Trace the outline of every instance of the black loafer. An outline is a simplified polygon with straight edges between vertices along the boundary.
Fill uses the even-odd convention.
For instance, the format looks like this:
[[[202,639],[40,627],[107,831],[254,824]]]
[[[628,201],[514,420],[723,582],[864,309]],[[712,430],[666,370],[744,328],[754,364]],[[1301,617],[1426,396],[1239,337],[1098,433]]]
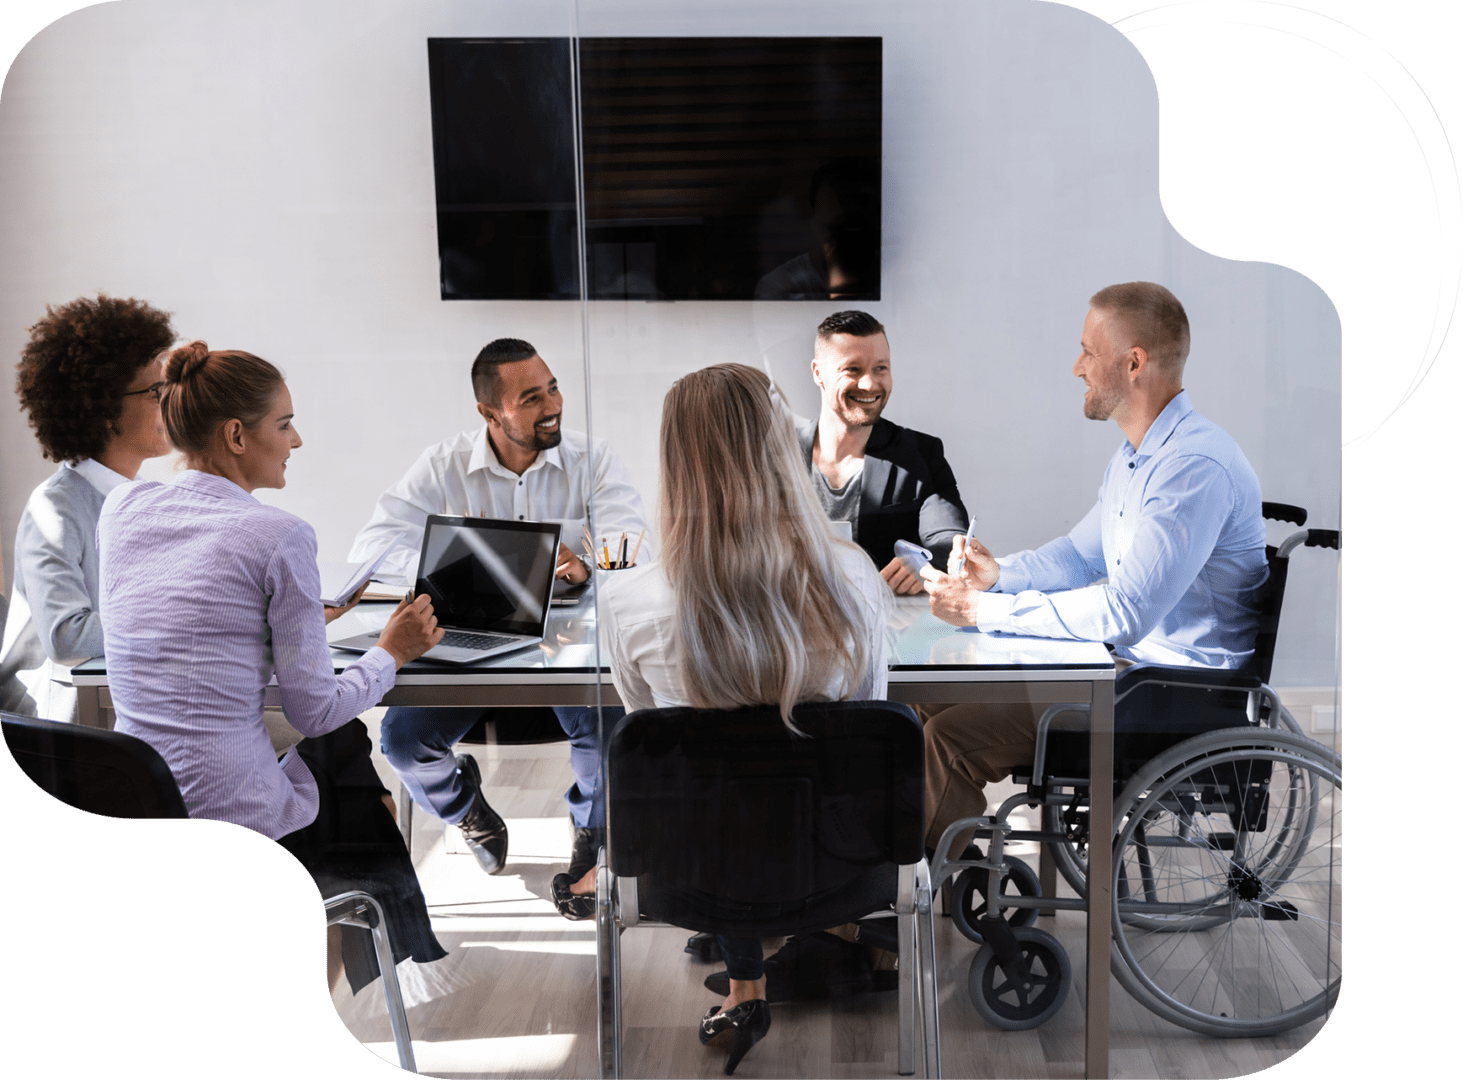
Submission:
[[[457,822],[469,847],[483,870],[490,874],[498,874],[506,866],[509,838],[506,824],[487,802],[481,790],[481,777],[479,768],[473,756],[462,754],[455,759],[463,780],[473,792],[473,800],[467,814]]]

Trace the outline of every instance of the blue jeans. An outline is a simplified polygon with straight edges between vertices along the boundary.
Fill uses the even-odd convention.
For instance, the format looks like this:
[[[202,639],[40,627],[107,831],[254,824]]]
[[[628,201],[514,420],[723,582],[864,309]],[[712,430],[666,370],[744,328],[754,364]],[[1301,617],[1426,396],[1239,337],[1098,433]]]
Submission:
[[[409,791],[413,802],[446,822],[455,823],[466,815],[474,794],[462,783],[457,771],[453,747],[484,715],[491,720],[493,709],[393,707],[388,709],[381,728],[382,751]],[[565,796],[575,827],[602,827],[605,819],[604,799],[600,781],[602,753],[594,707],[555,707],[553,711],[570,742],[570,764],[576,780]],[[604,707],[604,722],[608,730],[625,714],[622,707]]]
[[[761,939],[756,937],[747,938],[716,935],[716,939],[721,949],[728,977],[740,981],[756,981],[764,976],[764,962]]]

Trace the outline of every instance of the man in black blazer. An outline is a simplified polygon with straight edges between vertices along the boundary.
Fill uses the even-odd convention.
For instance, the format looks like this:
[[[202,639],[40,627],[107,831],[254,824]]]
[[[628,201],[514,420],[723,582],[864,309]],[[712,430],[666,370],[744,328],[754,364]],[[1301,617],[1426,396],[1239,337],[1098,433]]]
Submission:
[[[823,395],[819,419],[799,422],[798,433],[818,497],[831,518],[850,521],[856,542],[863,546],[897,594],[922,592],[922,579],[910,573],[894,555],[893,543],[900,539],[919,542],[934,553],[936,567],[944,566],[954,537],[964,533],[969,520],[939,439],[884,420],[881,415],[892,391],[889,344],[882,324],[865,312],[848,311],[831,314],[818,328],[811,371]]]

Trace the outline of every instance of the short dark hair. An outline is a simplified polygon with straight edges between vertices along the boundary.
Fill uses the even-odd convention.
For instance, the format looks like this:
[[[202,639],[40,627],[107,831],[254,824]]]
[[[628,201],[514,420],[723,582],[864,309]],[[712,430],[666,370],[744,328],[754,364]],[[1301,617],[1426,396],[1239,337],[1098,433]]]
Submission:
[[[1090,297],[1090,306],[1107,314],[1119,316],[1131,336],[1131,344],[1143,348],[1170,377],[1176,379],[1180,376],[1190,348],[1189,324],[1183,306],[1167,287],[1154,283],[1140,281],[1108,286]]]
[[[488,405],[497,406],[501,393],[501,377],[498,369],[504,364],[529,360],[538,355],[536,349],[528,342],[520,339],[500,338],[489,343],[477,355],[471,370],[471,380],[477,400]]]
[[[834,313],[818,324],[817,339],[826,340],[837,334],[845,334],[856,337],[868,337],[877,334],[887,334],[883,325],[871,315],[861,311],[851,310]]]
[[[165,365],[166,384],[162,398],[163,418],[172,444],[187,454],[206,455],[219,428],[229,420],[238,419],[248,428],[263,420],[278,389],[284,382],[282,373],[270,362],[241,350],[210,351],[206,342],[196,340],[172,351]]]
[[[127,388],[139,372],[175,340],[169,315],[136,298],[119,299],[100,294],[94,299],[84,297],[54,308],[48,305],[45,316],[28,329],[30,336],[17,365],[16,391],[46,458],[58,462],[76,462],[101,455],[117,430]]]

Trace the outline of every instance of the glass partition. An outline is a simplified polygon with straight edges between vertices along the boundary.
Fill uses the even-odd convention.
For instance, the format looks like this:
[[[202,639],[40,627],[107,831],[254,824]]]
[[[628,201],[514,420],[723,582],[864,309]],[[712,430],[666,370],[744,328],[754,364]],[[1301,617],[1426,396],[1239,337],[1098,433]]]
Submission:
[[[469,663],[412,662],[365,722],[446,960],[400,966],[418,1070],[427,1075],[686,1075],[720,1068],[725,1047],[703,1048],[697,1025],[734,990],[721,944],[672,926],[596,936],[595,863],[606,840],[628,880],[641,855],[604,836],[605,756],[625,704],[686,705],[684,594],[725,607],[703,639],[727,645],[699,670],[735,703],[765,671],[729,646],[804,664],[800,689],[902,702],[940,731],[983,708],[1079,706],[1053,715],[1050,782],[1028,799],[1023,762],[982,796],[1017,832],[1001,840],[1003,910],[1036,956],[1043,992],[1002,1012],[1003,972],[979,937],[987,869],[959,868],[930,935],[840,918],[772,935],[766,979],[774,1020],[743,1068],[781,1075],[859,1075],[927,1066],[925,1031],[901,1024],[899,973],[933,969],[945,1074],[985,1072],[1013,1023],[1043,1023],[1046,1043],[1096,1056],[1081,991],[1060,990],[1061,954],[1083,967],[1089,845],[1081,714],[1110,704],[1120,727],[1155,689],[1127,696],[1102,641],[988,632],[939,618],[894,550],[896,540],[927,549],[937,570],[966,531],[997,556],[1035,549],[1079,528],[1126,433],[1094,416],[1074,375],[1092,295],[1114,282],[1159,281],[1184,303],[1193,340],[1182,382],[1194,409],[1233,438],[1252,466],[1263,498],[1308,511],[1268,525],[1265,540],[1289,566],[1268,687],[1213,690],[1214,708],[1250,738],[1151,777],[1136,759],[1116,787],[1113,893],[1120,988],[1092,1022],[1119,1039],[1168,1039],[1176,1070],[1213,1072],[1230,1043],[1189,1040],[1188,1030],[1243,1036],[1265,1066],[1303,1048],[1327,1017],[1340,955],[1339,552],[1288,538],[1340,526],[1340,326],[1318,286],[1284,267],[1220,259],[1188,244],[1165,219],[1158,192],[1158,102],[1151,74],[1122,33],[1069,7],[1021,2],[568,0],[483,4],[322,1],[298,11],[157,0],[87,9],[49,29],[9,73],[0,136],[7,160],[27,163],[4,186],[9,325],[21,328],[52,304],[97,287],[166,307],[180,336],[259,352],[286,371],[303,437],[286,486],[257,496],[311,523],[323,561],[347,560],[387,489],[456,451],[461,487],[441,482],[424,514],[557,523],[568,576],[592,583],[551,603],[538,641]],[[805,859],[807,883],[871,861],[870,789],[767,776],[748,771],[718,788],[744,810],[676,853],[675,872],[706,882],[752,831],[770,871]],[[434,761],[478,778],[509,834],[506,866],[487,874],[459,826],[412,796],[382,748],[386,706],[473,716],[464,739],[437,738]],[[668,455],[703,501],[662,488],[663,409],[679,380],[730,363],[767,380],[765,442],[792,423],[791,469],[713,470],[727,408],[706,407]],[[757,606],[745,567],[785,584],[790,549],[847,603],[820,625],[861,626],[848,667],[784,597]],[[764,497],[776,480],[802,508],[681,530],[672,585],[667,534],[727,492]],[[350,1030],[380,1056],[397,1060],[381,992],[339,985],[333,1001]],[[472,375],[483,346],[506,341],[543,367],[502,413],[501,387]],[[642,799],[669,827],[714,820],[697,773]],[[73,669],[86,723],[109,720],[106,657]],[[331,642],[380,631],[395,605],[381,600],[330,624]],[[606,892],[623,925],[664,900],[649,872],[643,893]],[[132,884],[168,900],[198,882],[147,863]],[[908,862],[960,860],[964,845],[910,832]],[[401,590],[426,579],[415,539],[380,577]],[[786,761],[841,734],[812,710]],[[243,1001],[274,1000],[276,968],[259,960]],[[298,868],[281,858],[263,878],[299,895]],[[13,468],[28,490],[53,471],[37,454]],[[716,636],[751,610],[776,631]],[[172,480],[177,456],[144,464],[141,479]],[[1215,972],[1267,967],[1265,979],[1241,984]],[[618,1014],[600,975],[622,971]],[[603,1029],[621,1031],[620,1057],[600,1042]],[[1119,659],[1146,659],[1113,631]]]

